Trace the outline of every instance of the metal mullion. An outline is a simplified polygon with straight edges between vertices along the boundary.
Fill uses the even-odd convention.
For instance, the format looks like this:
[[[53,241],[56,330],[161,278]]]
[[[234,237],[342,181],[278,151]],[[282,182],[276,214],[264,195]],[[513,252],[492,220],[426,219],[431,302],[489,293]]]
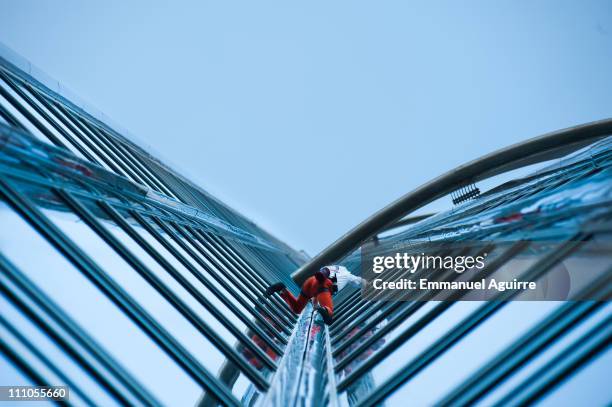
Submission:
[[[138,222],[144,228],[167,250],[185,267],[191,272],[194,277],[213,292],[218,292],[218,295],[221,300],[225,297],[202,273],[169,242],[164,239],[156,229],[152,226],[137,212],[132,210],[130,213]],[[227,290],[233,298],[246,309],[249,310],[253,307],[245,299],[231,290]],[[258,319],[259,322],[273,331],[276,329],[267,320],[257,313],[252,313],[253,316]],[[281,330],[288,335],[291,334],[289,330],[279,322],[277,322]]]
[[[65,352],[81,366],[86,372],[90,374],[95,381],[109,393],[109,395],[123,405],[130,405],[130,400],[93,366],[70,344],[56,331],[50,326],[46,320],[38,315],[20,298],[13,292],[10,289],[4,282],[0,281],[0,292],[21,312],[28,318]]]
[[[325,329],[323,333],[325,337],[324,352],[325,352],[324,359],[324,365],[325,373],[327,377],[325,381],[327,388],[328,395],[327,396],[327,401],[322,404],[327,405],[332,407],[336,407],[340,405],[338,401],[337,393],[336,388],[336,376],[333,370],[333,360],[331,352],[331,343],[330,339],[329,330]]]
[[[84,145],[100,159],[98,160],[93,160],[94,163],[103,163],[114,172],[122,176],[126,175],[117,165],[112,159],[112,157],[105,154],[106,153],[101,146],[96,145],[86,137],[79,137],[78,132],[75,132],[75,136],[78,137],[79,141]],[[32,104],[36,111],[48,121],[52,124],[52,126],[76,147],[82,153],[89,159],[93,159],[91,154],[85,155],[83,146],[76,142],[71,135],[70,135],[50,117],[37,106]],[[59,120],[66,126],[66,123],[57,112],[52,111]],[[50,110],[48,103],[45,101],[40,103]],[[39,96],[37,98],[39,101],[43,98]],[[26,96],[22,95],[23,98],[27,100]],[[61,106],[58,102],[55,106]],[[73,128],[69,129],[74,132]],[[35,98],[38,95],[34,94]]]
[[[441,406],[462,405],[473,405],[485,395],[541,351],[549,346],[575,326],[604,305],[604,301],[570,301],[565,303],[556,310],[543,323],[539,324],[505,349],[501,353],[453,390],[436,404]],[[579,294],[576,298],[583,298],[597,295],[601,293],[604,298],[612,288],[610,284],[612,269],[608,269],[601,278],[590,284],[585,293]]]
[[[356,291],[350,294],[348,298],[344,301],[338,304],[337,308],[336,306],[335,312],[340,313],[344,310],[345,310],[353,306],[355,302],[359,300],[360,296],[360,290],[356,290]]]
[[[67,148],[61,140],[47,128],[29,111],[18,102],[4,87],[0,85],[0,95],[4,97],[9,103],[35,127],[52,143],[60,148],[67,149]],[[28,133],[32,134],[31,133],[28,129]],[[0,73],[0,77],[3,75]]]
[[[239,402],[225,385],[221,383],[205,368],[177,341],[143,309],[119,286],[107,276],[104,271],[42,213],[10,187],[4,180],[0,179],[0,195],[4,196],[9,204],[19,213],[61,253],[62,253],[98,288],[176,362],[189,374],[192,379],[213,393],[220,401],[229,405],[239,406]]]
[[[130,177],[136,182],[142,182],[141,178],[135,174],[121,158],[106,144],[92,133],[88,133],[62,105],[56,102],[54,106],[46,101],[41,96],[41,103],[46,104],[48,109],[56,109],[60,112],[55,112],[59,120],[75,134],[77,135],[81,135],[80,139],[89,139],[93,142],[97,142],[97,145],[103,153],[115,163],[122,171],[115,171],[122,175]]]
[[[152,179],[156,180],[159,184],[163,186],[165,190],[164,193],[180,201],[179,195],[171,186],[169,182],[162,177],[155,171],[148,166],[151,164],[155,165],[156,164],[146,160],[137,153],[130,148],[130,146],[126,145],[122,141],[117,139],[117,146],[122,149],[127,156],[131,156],[134,163],[141,169],[143,173],[148,174]],[[104,132],[104,130],[98,129],[99,132]],[[90,126],[94,129],[96,129],[94,125]]]
[[[28,132],[27,128],[23,126],[19,120],[7,109],[6,109],[2,103],[0,103],[0,116],[1,116],[12,126],[18,128],[18,129],[23,131]]]
[[[219,247],[231,254],[227,258],[234,259],[243,265],[246,271],[251,270],[249,274],[253,275],[267,285],[269,283],[262,279],[261,276],[254,271],[253,267],[248,264],[243,258],[241,253],[226,242],[219,236],[213,234],[209,234],[210,240],[218,243]],[[279,301],[281,300],[272,296],[267,300],[274,302],[281,311],[282,315],[283,315],[293,321],[297,321],[297,316],[290,312],[284,304]]]
[[[64,113],[69,120],[85,134],[87,134],[91,137],[96,139],[116,156],[117,161],[131,177],[144,185],[155,188],[157,187],[155,183],[151,182],[123,152],[118,149],[116,145],[107,137],[103,133],[94,131],[88,126],[86,122],[68,110],[68,109],[63,108]]]
[[[233,247],[228,243],[221,237],[213,234],[209,234],[210,238],[214,241],[219,242],[220,246],[221,246],[227,251],[234,254],[233,258],[235,258],[237,262],[241,263],[246,270],[250,270],[251,274],[258,276],[256,278],[260,280],[261,283],[265,286],[270,283],[264,279],[259,275],[255,272],[253,266],[248,263],[244,258],[244,254],[239,252],[238,250]]]
[[[259,257],[262,268],[267,276],[271,276],[274,278],[273,282],[282,281],[286,280],[289,277],[289,282],[294,283],[287,274],[283,273],[283,270],[292,270],[296,268],[288,259],[286,253],[279,253],[266,248],[248,245],[245,241],[244,245],[247,253],[252,252],[255,258]],[[292,317],[296,318],[296,316],[291,312]],[[270,284],[266,284],[266,289]],[[294,287],[298,287],[297,283]]]
[[[161,228],[192,258],[217,281],[224,284],[224,287],[228,292],[233,293],[239,296],[238,289],[246,297],[254,304],[258,304],[258,298],[253,295],[250,291],[244,289],[235,277],[230,273],[225,273],[232,285],[228,284],[218,272],[207,264],[193,248],[188,245],[172,230],[164,223],[160,221],[157,217],[151,216],[151,219]],[[290,325],[288,320],[277,321],[289,325]],[[185,239],[191,243],[190,238]],[[269,310],[263,308],[270,314]],[[176,225],[176,223],[167,222]]]
[[[65,109],[68,117],[70,117],[74,123],[85,131],[96,136],[97,138],[105,140],[109,148],[113,150],[117,156],[124,160],[124,164],[130,168],[143,182],[157,189],[163,193],[166,193],[166,189],[155,179],[141,168],[143,166],[134,157],[130,157],[128,153],[121,144],[105,132],[98,129],[95,125],[91,124],[82,118]]]
[[[133,171],[136,173],[154,189],[165,195],[171,196],[170,191],[159,181],[152,175],[150,175],[145,171],[140,163],[132,158],[130,158],[119,142],[115,140],[102,131],[98,131],[94,126],[91,126],[99,136],[106,139],[110,147],[111,147],[115,150],[117,155],[121,156],[123,160],[125,160],[126,165],[130,165]]]
[[[248,275],[262,287],[264,292],[269,283],[249,265],[242,259],[242,255],[239,251],[232,248],[219,237],[211,233],[205,233],[199,230],[198,230],[203,239],[205,240],[220,253],[225,255],[228,260],[238,268]],[[284,304],[279,301],[276,305],[282,305],[285,310]]]
[[[177,184],[183,192],[183,201],[193,206],[199,206],[201,200],[195,193],[193,187],[186,182],[177,175],[172,173],[171,175],[175,180]]]
[[[112,207],[107,203],[100,200],[96,204],[127,234],[145,251],[155,260],[184,288],[200,303],[207,309],[211,308],[216,310],[213,314],[216,313],[225,318],[222,312],[218,311],[195,287],[154,248]],[[224,305],[232,312],[249,328],[256,332],[272,348],[281,356],[283,352],[282,349],[273,341],[269,338],[267,334],[247,317],[230,301],[225,300]],[[212,291],[214,295],[225,299],[223,295],[216,291]],[[286,340],[278,334],[278,338],[286,344]]]
[[[161,405],[158,401],[120,365],[102,349],[100,345],[90,338],[80,326],[49,298],[29,279],[11,263],[0,254],[0,268],[12,283],[16,286],[39,308],[44,312],[45,318],[35,316],[45,323],[42,327],[49,336],[50,325],[46,325],[49,319],[59,326],[74,341],[91,355],[95,360],[112,374],[116,380],[128,389],[141,401],[153,405]],[[99,374],[97,369],[77,353],[75,360],[98,381],[105,387],[105,383],[112,386],[105,378],[96,378]],[[58,340],[64,343],[64,339],[52,329],[54,339],[60,347],[71,346],[59,344]],[[32,313],[31,308],[23,303],[27,312]]]
[[[168,302],[201,334],[209,340],[227,359],[232,361],[258,388],[265,391],[268,384],[261,374],[250,364],[243,359],[216,331],[201,318],[183,301],[174,293],[145,265],[99,222],[91,212],[71,196],[68,192],[58,189],[54,190],[69,207],[101,238]],[[270,358],[231,323],[220,311],[216,310],[213,305],[202,297],[206,309],[247,348],[258,356],[267,367],[274,369],[275,365]]]
[[[151,217],[156,224],[160,227],[184,250],[217,281],[229,292],[239,297],[238,290],[254,304],[258,304],[258,298],[240,284],[238,284],[238,280],[230,273],[226,273],[227,278],[231,284],[224,280],[222,276],[214,268],[209,266],[192,248],[176,235],[177,234],[165,224],[155,217]],[[290,322],[279,315],[275,322],[290,325]],[[190,244],[193,244],[190,237],[181,233]],[[266,308],[262,308],[268,315],[275,315]],[[181,228],[176,231],[182,232]],[[176,227],[177,223],[172,223]]]
[[[212,257],[220,262],[225,267],[226,271],[236,272],[241,276],[245,284],[248,284],[250,289],[254,292],[258,292],[261,297],[265,291],[261,287],[256,285],[254,281],[240,269],[230,264],[229,259],[220,253],[209,243],[202,237],[202,232],[186,225],[184,226],[195,238],[195,240],[198,244],[203,246],[210,254],[212,263]],[[272,305],[278,307],[277,303],[272,303]],[[199,251],[201,249],[197,247]]]
[[[264,290],[259,292],[264,293],[267,286],[265,282],[259,274],[250,271],[239,262],[237,253],[232,254],[229,250],[225,249],[220,242],[212,238],[213,234],[212,233],[208,234],[199,229],[195,229],[199,236],[213,248],[220,255],[219,257],[227,259],[231,263],[240,271],[249,276],[253,281],[258,283]],[[267,298],[263,295],[262,300],[266,303],[272,303],[280,313],[286,316],[294,316],[287,309],[286,305],[276,296],[271,296]],[[294,318],[290,318],[291,320],[295,320]]]
[[[417,374],[439,356],[445,352],[489,317],[504,306],[515,296],[522,292],[522,290],[511,290],[502,292],[466,317],[455,326],[388,379],[364,400],[359,405],[359,407],[376,405]],[[559,248],[538,261],[521,276],[520,281],[532,281],[540,277],[559,261],[578,249],[591,235],[578,234],[566,242]],[[419,330],[411,327],[362,364],[338,385],[344,390],[366,371],[370,370]],[[446,301],[430,311],[431,314]]]
[[[362,296],[362,294],[361,290],[355,290],[353,293],[349,294],[347,298],[345,300],[338,304],[338,308],[337,311],[338,315],[346,313],[349,310],[353,308],[358,303]]]
[[[277,280],[286,277],[278,271],[286,268],[282,265],[277,257],[271,257],[268,255],[264,255],[264,252],[251,246],[244,245],[245,251],[253,260],[255,262],[259,263],[263,269],[265,269],[273,275]]]
[[[369,312],[365,315],[360,316],[355,322],[357,323],[355,326],[361,325],[378,312],[382,312],[362,327],[359,327],[359,331],[356,335],[348,337],[347,335],[352,329],[347,332],[341,332],[334,336],[332,343],[333,349],[332,353],[335,359],[338,356],[351,345],[358,341],[361,337],[361,332],[368,332],[368,330],[375,328],[381,321],[393,314],[399,309],[405,306],[408,307],[410,303],[402,301],[396,301],[384,307],[385,306],[378,307],[373,312]],[[421,303],[415,310],[424,305],[424,301],[422,305]]]
[[[355,300],[354,298],[358,291],[356,288],[350,285],[346,285],[346,290],[342,289],[338,291],[337,295],[335,296],[336,300],[335,303],[334,311],[341,311],[342,309],[346,309],[347,304],[351,301]],[[350,269],[351,265],[347,263],[347,270],[352,273]],[[342,261],[338,261],[337,263],[342,263]]]
[[[49,383],[36,371],[16,352],[0,337],[0,353],[6,356],[17,368],[20,371],[36,386],[49,386]],[[59,401],[55,403],[59,405]]]
[[[11,79],[7,77],[3,77],[6,83],[10,86],[13,91],[26,101],[32,109],[33,109],[44,119],[66,140],[87,159],[95,163],[100,163],[91,153],[75,140],[72,135],[68,134],[65,129],[58,125],[58,123],[46,112],[32,100],[32,98]],[[40,96],[35,92],[29,91],[32,96],[40,102]],[[49,109],[47,105],[41,102],[47,109]],[[63,148],[67,148],[64,143],[62,143]],[[102,158],[98,153],[98,157]]]
[[[187,228],[195,235],[197,240],[212,253],[213,253],[222,260],[228,269],[233,269],[241,274],[244,278],[250,278],[254,288],[262,294],[265,292],[265,285],[258,279],[251,278],[254,275],[245,269],[235,260],[233,256],[226,251],[225,253],[221,253],[221,251],[215,244],[201,229],[189,227]]]
[[[135,171],[137,170],[140,175],[146,179],[152,184],[162,193],[169,196],[173,196],[170,190],[153,174],[140,162],[138,158],[133,155],[122,143],[104,131],[100,130],[95,126],[88,123],[83,124],[92,130],[92,131],[107,139],[109,143],[113,145],[115,149],[125,157],[125,160],[133,165]]]
[[[150,218],[163,230],[201,267],[217,281],[220,283],[223,282],[225,287],[228,292],[236,294],[241,287],[233,276],[227,275],[228,279],[232,285],[228,284],[218,271],[214,269],[197,254],[193,248],[188,245],[167,225],[159,220],[157,217],[151,216]],[[243,293],[253,304],[257,303],[257,298],[255,297],[249,292],[245,290]]]
[[[208,252],[202,248],[192,236],[183,229],[183,226],[176,223],[170,223],[173,227],[191,246],[191,247],[196,254],[203,257],[219,271],[218,275],[226,275],[228,278],[238,290],[242,291],[251,295],[250,299],[256,303],[258,299],[255,293],[257,291],[256,287],[249,283],[242,274],[238,275],[233,272],[236,270],[232,270],[224,265],[227,263],[222,263],[215,258]]]
[[[157,169],[149,168],[150,165],[155,166],[156,164],[152,162],[144,163],[143,161],[142,165],[151,173],[156,175],[160,180],[169,192],[169,196],[171,196],[175,199],[182,203],[186,203],[181,193],[175,184],[176,183],[169,181],[170,175],[162,169],[158,168]],[[132,153],[136,158],[136,154],[132,152]],[[139,157],[134,159],[140,159]]]
[[[73,135],[67,132],[66,129],[59,125],[56,119],[61,119],[38,92],[29,84],[24,84],[23,90],[17,86],[20,85],[11,82],[12,89],[17,93],[42,117],[65,139],[69,142],[71,146],[75,149],[88,160],[94,163],[100,163],[101,156],[98,154],[94,154],[78,142]],[[44,106],[44,110],[40,105]],[[75,132],[76,137],[78,137]]]
[[[0,326],[4,327],[12,336],[44,365],[48,369],[59,379],[61,383],[69,387],[70,391],[76,393],[84,402],[90,406],[95,407],[96,405],[75,382],[65,375],[63,371],[52,361],[36,346],[31,342],[15,327],[7,320],[0,315]]]
[[[253,282],[239,270],[235,268],[227,261],[227,257],[223,256],[219,252],[211,250],[211,246],[202,237],[202,232],[188,225],[182,225],[192,236],[184,232],[181,228],[177,229],[191,244],[194,247],[212,263],[216,265],[219,261],[223,266],[228,275],[238,271],[246,287],[254,292],[256,291],[255,287],[247,284]],[[259,303],[263,303],[263,297],[260,297]],[[175,227],[180,226],[176,223],[174,223]]]
[[[272,305],[275,311],[278,313],[279,317],[283,318],[291,322],[288,323],[295,323],[297,320],[297,315],[293,313],[281,299],[281,298],[275,295],[268,297],[264,295],[260,295],[261,301]],[[254,261],[259,262],[263,272],[270,268],[262,262],[255,258]],[[237,250],[233,251],[238,256],[253,256],[247,252],[248,253],[241,253]],[[249,274],[257,274],[253,267],[251,267],[252,272],[249,272]]]
[[[533,405],[545,395],[573,373],[585,365],[600,353],[609,348],[612,343],[612,315],[608,317],[574,341],[559,354],[524,380],[511,392],[495,404],[495,407],[510,406],[520,406]]]

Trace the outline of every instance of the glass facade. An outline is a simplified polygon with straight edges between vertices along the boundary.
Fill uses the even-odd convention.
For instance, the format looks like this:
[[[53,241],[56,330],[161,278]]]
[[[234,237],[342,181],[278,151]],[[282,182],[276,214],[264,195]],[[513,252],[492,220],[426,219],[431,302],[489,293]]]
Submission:
[[[326,326],[310,305],[300,316],[293,315],[278,296],[264,297],[266,286],[280,280],[293,292],[300,291],[290,275],[309,260],[156,159],[75,101],[31,75],[11,54],[0,59],[0,347],[0,385],[68,385],[72,405],[284,405],[374,406],[439,405],[608,405],[612,400],[609,384],[612,330],[612,268],[610,246],[612,218],[612,138],[609,134],[529,175],[502,183],[485,192],[468,186],[450,195],[453,207],[433,215],[399,221],[387,230],[367,237],[367,244],[410,244],[417,251],[434,248],[441,254],[477,255],[486,250],[490,260],[482,272],[490,277],[514,273],[539,283],[548,293],[570,301],[530,301],[528,293],[510,289],[487,301],[470,292],[448,301],[391,301],[387,292],[369,294],[347,287],[335,296],[334,324]],[[355,274],[361,273],[362,247],[357,247],[340,261]],[[458,241],[467,242],[460,250],[438,244]],[[565,292],[551,281],[568,280]]]
[[[141,404],[150,405],[239,404],[246,395],[253,401],[268,389],[296,319],[277,298],[267,299],[262,295],[269,282],[281,280],[290,287],[296,288],[289,276],[306,258],[170,169],[106,125],[3,59],[0,71],[1,118],[0,179],[0,261],[2,296],[2,384],[68,384],[71,390],[70,401],[77,405]]]

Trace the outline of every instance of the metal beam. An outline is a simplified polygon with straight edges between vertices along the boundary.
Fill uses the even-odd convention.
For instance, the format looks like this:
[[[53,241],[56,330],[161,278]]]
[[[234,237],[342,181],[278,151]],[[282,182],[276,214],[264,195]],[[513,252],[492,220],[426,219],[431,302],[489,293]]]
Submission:
[[[210,391],[223,403],[234,406],[241,405],[227,387],[221,383],[163,327],[147,312],[121,287],[108,277],[104,270],[87,255],[49,219],[26,199],[18,193],[4,180],[0,178],[0,196],[34,228],[42,235],[101,291],[105,295],[191,377],[195,381],[206,389]]]
[[[473,182],[539,162],[559,157],[583,147],[596,140],[612,133],[612,119],[605,119],[549,133],[502,149],[458,167],[419,187],[374,214],[337,240],[292,274],[292,278],[299,285],[322,266],[330,264],[347,255],[372,236],[405,216],[435,200],[446,195],[465,183]]]

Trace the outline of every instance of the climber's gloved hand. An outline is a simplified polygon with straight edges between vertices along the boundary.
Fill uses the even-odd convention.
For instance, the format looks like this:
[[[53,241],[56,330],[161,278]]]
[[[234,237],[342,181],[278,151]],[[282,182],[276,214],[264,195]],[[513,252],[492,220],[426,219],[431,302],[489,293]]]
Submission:
[[[285,285],[281,282],[270,285],[266,290],[265,295],[267,297],[269,297],[276,292],[280,291],[284,289],[285,289]]]

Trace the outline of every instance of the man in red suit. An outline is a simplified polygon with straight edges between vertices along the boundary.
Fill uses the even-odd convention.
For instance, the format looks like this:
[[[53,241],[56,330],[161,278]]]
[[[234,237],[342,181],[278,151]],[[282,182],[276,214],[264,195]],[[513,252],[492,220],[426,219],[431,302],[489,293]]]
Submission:
[[[310,299],[315,298],[317,304],[315,309],[321,314],[325,323],[329,326],[333,321],[333,313],[332,288],[333,284],[330,278],[330,269],[324,266],[323,268],[307,279],[302,286],[300,293],[296,299],[290,291],[288,291],[283,283],[276,283],[267,288],[266,292],[266,296],[270,296],[276,292],[280,292],[280,295],[294,313],[299,314],[304,308]]]

